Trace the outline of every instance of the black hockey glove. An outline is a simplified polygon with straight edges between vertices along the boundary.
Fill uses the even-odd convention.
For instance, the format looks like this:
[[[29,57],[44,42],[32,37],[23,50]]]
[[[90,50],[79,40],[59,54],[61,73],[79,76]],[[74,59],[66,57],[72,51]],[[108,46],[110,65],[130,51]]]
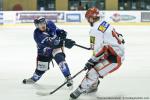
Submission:
[[[87,63],[85,65],[84,70],[88,70],[87,69],[89,70],[94,67],[94,66],[98,63],[93,60],[94,59],[89,59]]]
[[[67,32],[66,31],[58,29],[57,31],[56,29],[57,36],[61,38],[60,39],[64,40],[65,38],[66,40]]]
[[[57,38],[56,38],[52,40],[51,39],[50,46],[50,47],[54,49],[59,48],[61,48],[63,45],[63,40],[61,40]]]
[[[124,45],[125,43],[125,41],[122,34],[118,34],[119,39],[121,40]]]
[[[65,39],[65,47],[69,48],[70,49],[75,45],[75,41],[74,41],[70,39]]]

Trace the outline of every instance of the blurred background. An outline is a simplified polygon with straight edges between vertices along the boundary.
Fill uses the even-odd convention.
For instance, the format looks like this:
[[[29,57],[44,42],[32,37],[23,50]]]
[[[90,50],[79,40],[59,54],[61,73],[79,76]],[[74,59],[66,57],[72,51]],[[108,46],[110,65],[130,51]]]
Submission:
[[[0,0],[0,10],[3,11],[17,11],[28,10],[32,11],[41,10],[86,10],[90,7],[95,6],[102,10],[150,10],[150,0]]]
[[[35,18],[42,16],[46,18],[48,20],[52,20],[53,22],[66,24],[67,23],[73,22],[74,25],[75,23],[82,24],[87,24],[87,23],[84,16],[85,16],[85,11],[90,8],[92,7],[96,7],[100,9],[100,13],[101,19],[103,19],[111,23],[120,24],[120,23],[137,24],[138,23],[149,22],[145,25],[149,24],[150,20],[150,11],[149,13],[150,7],[150,0],[0,0],[0,25],[24,23],[32,23]]]

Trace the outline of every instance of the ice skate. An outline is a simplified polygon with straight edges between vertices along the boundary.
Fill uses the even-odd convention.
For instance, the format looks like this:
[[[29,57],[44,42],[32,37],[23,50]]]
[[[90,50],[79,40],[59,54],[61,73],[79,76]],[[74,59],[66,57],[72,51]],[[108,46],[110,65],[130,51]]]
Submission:
[[[67,87],[69,87],[69,89],[73,89],[73,80],[71,79],[70,81],[71,76],[67,76],[69,77],[66,77],[66,81],[69,81],[67,83]]]
[[[91,86],[87,92],[88,93],[90,93],[97,92],[99,84],[100,84],[100,83],[99,79],[96,83]]]
[[[70,94],[70,99],[72,100],[73,99],[77,99],[83,92],[80,87],[80,85],[75,91]]]

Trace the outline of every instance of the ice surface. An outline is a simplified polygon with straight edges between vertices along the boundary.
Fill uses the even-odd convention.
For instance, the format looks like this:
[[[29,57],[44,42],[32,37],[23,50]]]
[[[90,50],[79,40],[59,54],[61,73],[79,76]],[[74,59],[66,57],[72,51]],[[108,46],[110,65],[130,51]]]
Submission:
[[[33,34],[34,26],[16,26],[12,27],[0,27],[0,100],[69,100],[69,95],[72,90],[70,90],[66,87],[64,87],[58,91],[54,94],[49,96],[42,97],[35,94],[38,91],[51,91],[64,82],[63,76],[56,63],[54,69],[51,64],[50,69],[42,78],[37,84],[31,85],[23,85],[21,81],[25,78],[29,78],[33,73],[36,66],[36,47],[35,43],[33,39]],[[128,97],[150,97],[150,55],[150,26],[115,26],[116,30],[124,35],[126,42],[125,46],[126,48],[126,58],[123,64],[120,69],[101,80],[101,83],[99,87],[99,91],[95,94],[85,95],[81,96],[78,100],[103,100],[99,97],[123,97],[123,96]],[[81,69],[82,69],[85,63],[89,58],[93,52],[76,47],[71,48],[73,49],[65,49],[68,64],[73,75]],[[88,34],[89,30],[89,26],[85,25],[77,26],[73,25],[73,26],[58,25],[59,28],[62,28],[68,31],[68,38],[72,38],[74,40],[78,43],[88,47],[89,39]],[[78,86],[82,79],[85,74],[85,72],[74,79],[74,90]],[[93,96],[97,96],[97,98]]]

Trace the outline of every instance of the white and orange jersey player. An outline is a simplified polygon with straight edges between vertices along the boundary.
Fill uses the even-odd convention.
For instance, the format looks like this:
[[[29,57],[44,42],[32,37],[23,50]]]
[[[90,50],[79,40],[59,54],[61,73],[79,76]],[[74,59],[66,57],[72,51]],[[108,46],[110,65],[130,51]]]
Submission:
[[[90,34],[90,41],[91,47],[93,50],[93,54],[92,56],[85,65],[85,69],[88,69],[88,71],[85,77],[82,81],[78,88],[73,92],[70,95],[71,98],[75,99],[79,97],[80,95],[81,94],[86,92],[87,93],[96,91],[98,88],[99,82],[100,84],[99,78],[102,78],[110,73],[111,73],[118,69],[121,65],[124,59],[124,40],[122,36],[122,34],[117,33],[113,27],[107,22],[103,20],[100,19],[100,16],[99,11],[97,8],[93,7],[94,8],[91,8],[86,12],[85,16],[87,20],[90,24],[92,28],[91,27]]]

